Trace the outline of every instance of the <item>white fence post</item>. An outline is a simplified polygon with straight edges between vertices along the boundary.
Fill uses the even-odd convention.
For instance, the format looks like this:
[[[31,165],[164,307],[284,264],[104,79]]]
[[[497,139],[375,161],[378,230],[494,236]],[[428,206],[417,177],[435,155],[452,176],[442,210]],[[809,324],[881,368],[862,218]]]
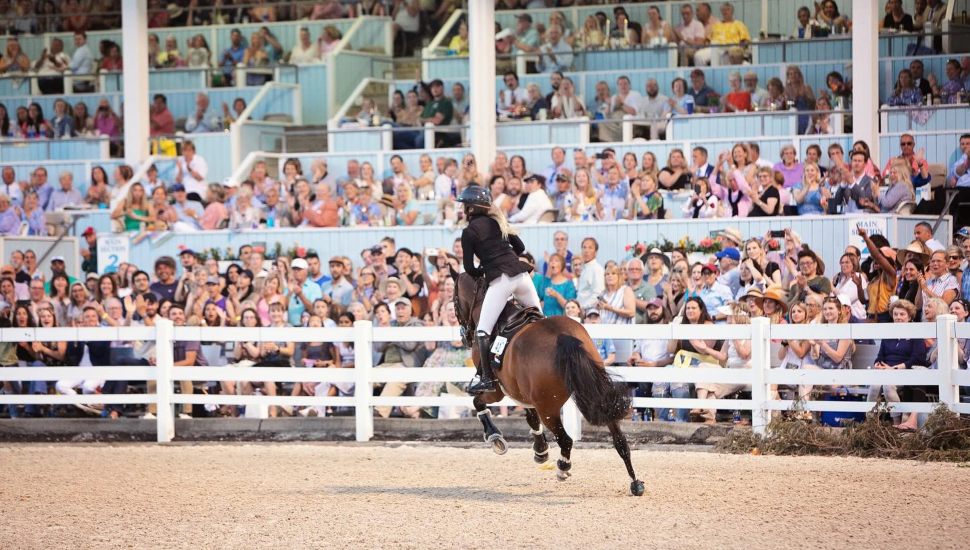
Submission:
[[[959,368],[958,363],[957,340],[955,336],[955,328],[956,319],[955,315],[938,315],[936,320],[937,330],[937,364],[939,380],[939,401],[947,406],[952,411],[959,402],[959,386],[955,383],[954,373]]]
[[[572,397],[570,397],[562,407],[561,412],[563,426],[569,436],[575,441],[581,440],[582,432],[582,427],[583,417]]]
[[[357,441],[369,441],[373,436],[373,411],[370,406],[370,398],[373,392],[370,373],[373,361],[373,326],[371,321],[363,320],[354,322],[355,386],[354,396],[355,400],[355,428]]]
[[[155,332],[156,336],[156,393],[157,443],[169,443],[174,437],[174,417],[171,399],[173,393],[172,370],[174,365],[173,344],[173,337],[174,325],[170,320],[158,318],[156,322]]]
[[[768,370],[771,364],[770,357],[770,341],[769,336],[770,320],[764,317],[756,317],[751,320],[752,340],[751,339],[752,351],[751,359],[752,381],[751,391],[752,399],[752,429],[756,434],[764,435],[770,419],[770,413],[767,402],[769,397],[769,387],[766,381]]]
[[[625,114],[623,117],[623,122],[621,123],[622,133],[622,141],[625,143],[630,143],[633,139],[633,125],[632,120],[637,118],[633,115]]]

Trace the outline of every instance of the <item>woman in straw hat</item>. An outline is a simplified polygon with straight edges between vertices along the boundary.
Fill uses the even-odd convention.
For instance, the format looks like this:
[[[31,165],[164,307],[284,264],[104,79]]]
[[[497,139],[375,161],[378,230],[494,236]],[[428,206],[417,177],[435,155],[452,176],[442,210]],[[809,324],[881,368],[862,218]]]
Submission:
[[[784,290],[778,286],[771,286],[764,291],[762,304],[764,316],[768,317],[772,324],[785,324],[785,317],[788,307]]]

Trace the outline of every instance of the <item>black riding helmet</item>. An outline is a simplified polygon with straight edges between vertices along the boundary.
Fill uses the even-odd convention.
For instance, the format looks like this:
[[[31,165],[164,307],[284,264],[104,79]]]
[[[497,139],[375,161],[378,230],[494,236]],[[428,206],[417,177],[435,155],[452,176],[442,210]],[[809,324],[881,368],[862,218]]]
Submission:
[[[489,190],[481,186],[472,185],[463,190],[456,200],[462,203],[466,206],[471,206],[480,207],[487,210],[491,205],[491,195]]]

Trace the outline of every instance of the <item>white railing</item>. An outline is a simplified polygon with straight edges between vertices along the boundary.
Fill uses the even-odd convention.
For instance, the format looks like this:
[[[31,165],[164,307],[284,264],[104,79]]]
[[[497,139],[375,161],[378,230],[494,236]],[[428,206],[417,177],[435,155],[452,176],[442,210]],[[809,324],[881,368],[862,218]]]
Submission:
[[[39,341],[155,341],[156,367],[110,366],[80,367],[28,367],[0,368],[0,381],[87,379],[112,380],[157,380],[157,394],[28,395],[0,394],[0,404],[157,404],[157,441],[170,442],[174,436],[173,404],[272,406],[342,406],[355,408],[357,441],[367,441],[373,437],[373,406],[472,406],[470,396],[419,396],[373,397],[372,384],[390,382],[464,382],[472,377],[471,367],[420,368],[374,368],[372,354],[374,342],[423,342],[459,340],[459,330],[452,327],[374,327],[370,321],[358,321],[353,328],[312,329],[306,328],[258,328],[174,327],[168,320],[159,320],[156,327],[86,328],[0,328],[0,342]],[[970,323],[957,323],[955,316],[940,316],[934,324],[771,325],[766,318],[756,318],[748,325],[590,325],[586,327],[592,338],[652,340],[693,339],[752,340],[750,369],[609,367],[610,372],[628,382],[725,383],[750,386],[751,399],[634,398],[633,406],[655,408],[751,410],[753,430],[763,434],[773,411],[791,409],[793,402],[772,398],[772,385],[852,386],[857,385],[938,385],[940,402],[962,414],[970,414],[970,403],[960,403],[959,386],[970,386],[970,371],[959,369],[956,339],[970,338]],[[786,370],[772,367],[771,348],[772,339],[825,339],[936,338],[938,342],[938,369],[878,370],[857,367],[850,370]],[[355,364],[353,369],[238,367],[173,367],[173,343],[177,341],[225,341],[354,342]],[[174,394],[172,382],[176,380],[211,381],[324,382],[353,382],[357,387],[353,397]],[[805,401],[800,406],[809,411],[866,412],[874,406],[871,402]],[[580,438],[582,419],[571,401],[564,408],[564,420],[572,436]],[[935,403],[891,403],[894,412],[930,413]],[[507,398],[501,404],[515,404]]]

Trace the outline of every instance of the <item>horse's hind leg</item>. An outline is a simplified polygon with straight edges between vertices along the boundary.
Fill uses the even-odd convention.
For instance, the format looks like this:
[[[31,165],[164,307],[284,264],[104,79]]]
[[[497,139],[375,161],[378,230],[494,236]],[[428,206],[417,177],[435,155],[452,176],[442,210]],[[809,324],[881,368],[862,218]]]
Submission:
[[[533,437],[533,442],[534,458],[535,462],[542,464],[548,461],[548,446],[538,414],[534,408],[525,408],[526,418],[531,429],[531,433]]]
[[[573,441],[566,431],[563,425],[558,408],[550,414],[544,414],[540,413],[543,423],[555,436],[560,449],[560,457],[557,462],[558,469],[557,474],[558,479],[562,481],[566,480],[570,475],[571,463],[570,458]]]
[[[630,491],[635,496],[642,496],[644,492],[644,483],[637,479],[632,465],[630,448],[626,436],[623,434],[617,421],[613,421],[608,426],[610,431],[615,449],[623,460],[631,480]]]
[[[502,434],[492,420],[490,412],[486,404],[481,395],[476,395],[473,400],[473,404],[477,412],[477,415],[483,426],[485,441],[492,445],[493,451],[497,454],[502,455],[506,453],[508,449],[507,443]]]

